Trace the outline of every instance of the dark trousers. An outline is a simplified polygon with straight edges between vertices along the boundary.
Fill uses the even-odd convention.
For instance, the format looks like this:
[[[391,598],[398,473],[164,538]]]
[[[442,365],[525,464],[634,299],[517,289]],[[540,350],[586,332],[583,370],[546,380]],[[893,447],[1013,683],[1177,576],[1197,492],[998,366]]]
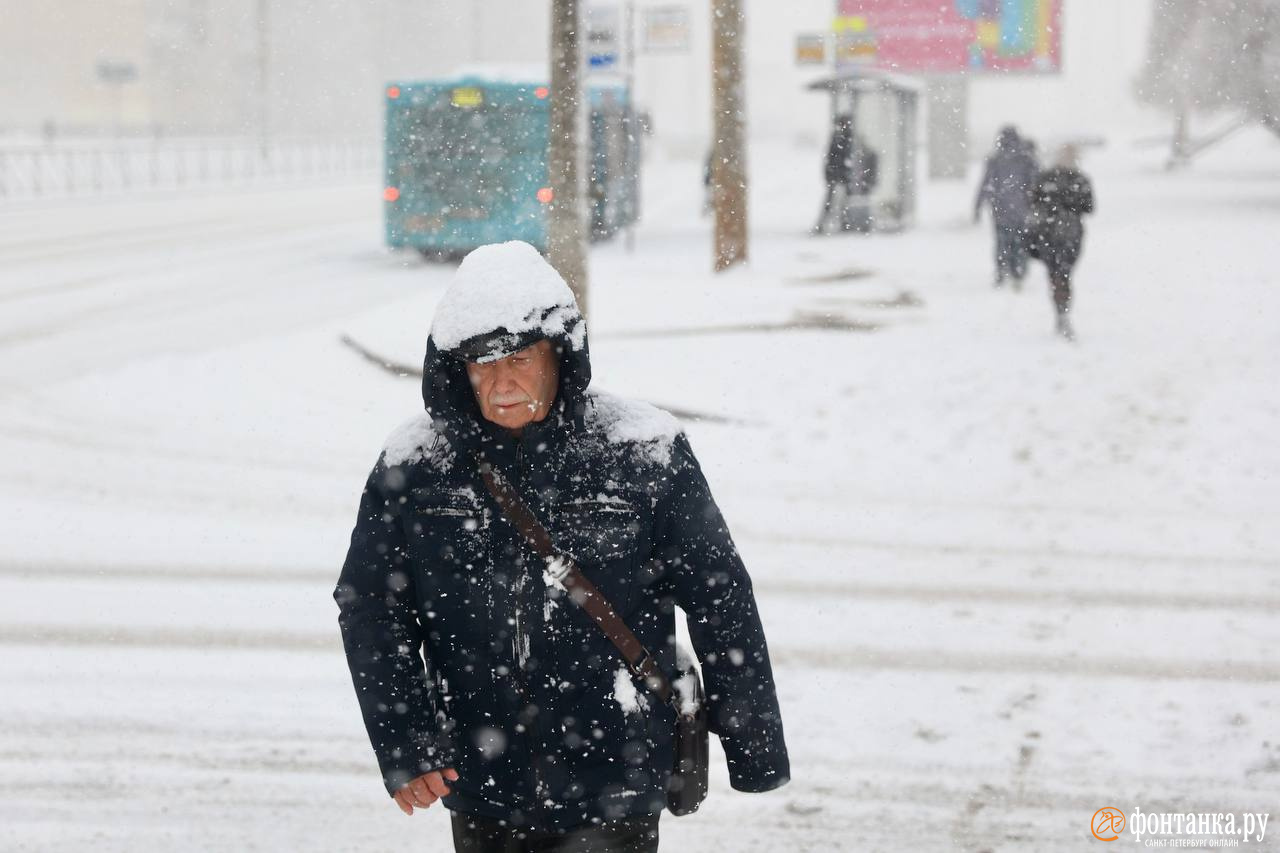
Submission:
[[[1068,339],[1074,339],[1074,332],[1070,319],[1072,292],[1071,274],[1073,266],[1069,259],[1051,257],[1047,263],[1052,295],[1057,321],[1057,332]]]
[[[658,825],[660,815],[635,817],[597,825],[589,825],[562,832],[531,831],[511,826],[499,820],[452,812],[451,817],[455,851],[470,853],[655,853],[658,849]]]
[[[1072,295],[1072,287],[1071,278],[1075,259],[1052,252],[1046,260],[1046,266],[1052,290],[1052,295],[1055,308],[1060,317],[1069,314]]]
[[[1069,315],[1071,299],[1071,284],[1069,272],[1055,278],[1051,278],[1052,295],[1056,311],[1061,316]]]
[[[839,231],[871,232],[873,226],[870,200],[867,194],[853,192],[848,185],[842,182],[827,181],[825,194],[819,218],[813,229],[813,234],[827,233],[827,225],[833,213],[837,213],[836,220]]]
[[[995,253],[997,282],[1003,281],[1007,276],[1019,281],[1026,275],[1028,259],[1025,243],[1024,230],[1021,225],[1008,225],[997,223],[995,227]]]
[[[837,220],[838,227],[842,230],[846,230],[846,224],[844,211],[848,200],[848,193],[846,185],[840,181],[827,180],[826,185],[826,190],[819,218],[813,229],[814,233],[825,233],[827,229],[827,224],[833,212],[838,213]]]

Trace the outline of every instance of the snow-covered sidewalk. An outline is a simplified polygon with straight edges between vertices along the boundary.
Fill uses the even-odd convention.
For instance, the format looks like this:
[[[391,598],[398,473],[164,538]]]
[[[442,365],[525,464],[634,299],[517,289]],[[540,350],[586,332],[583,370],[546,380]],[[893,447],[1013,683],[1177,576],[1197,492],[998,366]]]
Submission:
[[[1077,346],[1054,339],[1047,286],[1038,267],[1021,295],[991,288],[987,229],[967,225],[971,186],[926,185],[921,226],[901,235],[816,240],[803,235],[820,201],[819,152],[761,145],[754,152],[752,264],[721,277],[710,275],[709,222],[700,218],[700,164],[652,162],[634,254],[619,241],[593,250],[590,338],[597,386],[710,417],[687,428],[758,587],[792,754],[794,782],[771,795],[736,794],[717,764],[711,798],[695,818],[663,819],[664,846],[700,851],[952,849],[1085,850],[1095,810],[1280,812],[1280,660],[1280,398],[1274,234],[1280,213],[1280,151],[1269,137],[1242,134],[1188,173],[1166,175],[1119,143],[1086,159],[1100,199],[1077,278]],[[0,679],[0,848],[112,850],[451,849],[443,812],[406,819],[383,793],[351,690],[330,596],[364,477],[386,432],[421,405],[416,383],[380,371],[339,342],[344,333],[395,360],[415,364],[450,269],[380,250],[377,189],[364,186],[0,208]]]

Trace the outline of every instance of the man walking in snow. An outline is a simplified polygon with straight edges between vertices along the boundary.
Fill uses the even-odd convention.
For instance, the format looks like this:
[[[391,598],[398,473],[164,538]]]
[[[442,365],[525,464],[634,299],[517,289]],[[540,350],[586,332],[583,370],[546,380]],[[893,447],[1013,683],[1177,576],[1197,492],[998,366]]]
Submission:
[[[995,150],[987,159],[984,173],[975,202],[973,219],[977,224],[983,206],[990,204],[995,235],[995,251],[996,269],[994,283],[996,287],[1002,286],[1006,278],[1012,279],[1014,289],[1020,289],[1026,271],[1027,257],[1024,235],[1026,220],[1030,212],[1031,190],[1038,168],[1030,147],[1019,135],[1013,126],[1006,126],[1000,131]]]
[[[828,221],[835,212],[842,231],[846,225],[846,209],[853,170],[852,156],[854,143],[852,115],[840,115],[835,118],[824,163],[825,193],[819,217],[811,232],[815,236],[825,235]]]
[[[581,607],[575,605],[485,488],[478,462],[493,465],[550,533],[556,550],[572,557],[671,678],[676,670],[674,603],[683,609],[706,686],[710,729],[720,737],[734,789],[768,791],[789,781],[789,763],[764,634],[748,576],[684,433],[665,411],[587,389],[591,376],[584,320],[562,278],[526,243],[480,247],[465,259],[437,309],[427,347],[423,383],[425,410],[392,433],[366,484],[348,554],[334,594],[354,686],[387,791],[407,815],[440,799],[450,812],[456,850],[655,851],[673,760],[674,711],[632,678],[617,649]]]
[[[1061,147],[1056,157],[1054,166],[1039,173],[1032,188],[1032,212],[1027,225],[1027,244],[1029,253],[1044,263],[1048,272],[1056,318],[1056,332],[1067,340],[1075,340],[1075,332],[1070,316],[1072,300],[1072,273],[1082,251],[1085,232],[1082,216],[1094,212],[1095,201],[1091,182],[1080,168],[1078,147],[1069,144]]]

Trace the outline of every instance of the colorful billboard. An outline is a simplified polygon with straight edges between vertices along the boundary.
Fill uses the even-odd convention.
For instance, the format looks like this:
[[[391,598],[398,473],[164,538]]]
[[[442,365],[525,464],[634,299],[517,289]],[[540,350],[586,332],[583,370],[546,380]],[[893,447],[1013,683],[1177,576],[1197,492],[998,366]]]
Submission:
[[[837,17],[834,23],[837,65],[862,64],[908,73],[1010,72],[1055,73],[1060,70],[1060,24],[1062,0],[837,0]]]

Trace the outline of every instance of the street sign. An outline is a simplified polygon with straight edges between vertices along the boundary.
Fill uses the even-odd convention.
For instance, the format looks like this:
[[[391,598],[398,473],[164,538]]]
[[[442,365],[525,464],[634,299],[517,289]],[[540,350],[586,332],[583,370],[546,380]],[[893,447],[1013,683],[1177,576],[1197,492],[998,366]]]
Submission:
[[[117,85],[132,82],[138,78],[137,66],[132,62],[101,59],[96,63],[96,75],[103,82]]]
[[[642,46],[645,53],[683,53],[689,51],[689,35],[690,27],[688,6],[671,5],[643,8]]]
[[[621,18],[619,6],[614,3],[607,4],[595,3],[588,8],[586,48],[588,69],[598,71],[614,70],[618,67],[621,55]]]
[[[797,65],[825,65],[827,58],[826,43],[828,38],[822,34],[801,34],[796,36],[796,50],[795,57]]]

